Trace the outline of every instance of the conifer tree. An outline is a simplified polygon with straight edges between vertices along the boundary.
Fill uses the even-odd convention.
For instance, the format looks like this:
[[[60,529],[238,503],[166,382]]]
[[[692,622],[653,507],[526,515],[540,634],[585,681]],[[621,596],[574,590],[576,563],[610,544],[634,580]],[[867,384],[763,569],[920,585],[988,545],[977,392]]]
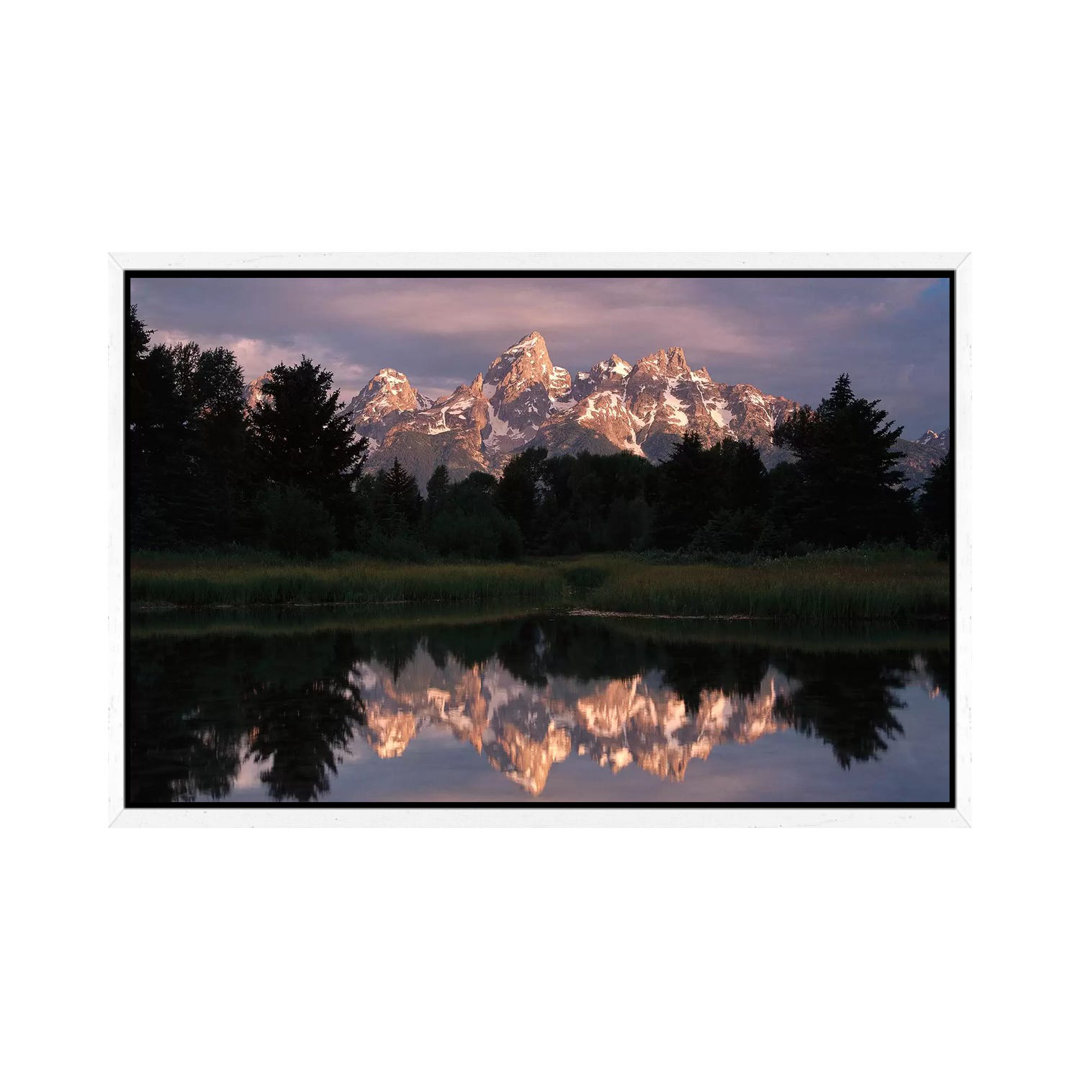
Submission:
[[[657,546],[670,550],[683,546],[707,521],[715,506],[715,495],[712,464],[698,432],[689,430],[674,448],[669,458],[659,466],[659,478],[653,539]]]
[[[380,470],[376,483],[377,499],[377,512],[380,529],[389,536],[398,535],[411,529],[417,524],[421,512],[422,502],[417,481],[404,467],[396,457],[390,470]]]
[[[338,391],[332,389],[333,375],[303,355],[297,364],[273,367],[261,388],[263,396],[251,412],[253,441],[261,474],[272,484],[288,487],[323,505],[332,514],[341,544],[353,543],[357,508],[351,487],[360,474],[367,455],[367,438],[356,439],[348,418],[340,412]]]
[[[903,476],[896,463],[903,456],[893,448],[904,430],[890,422],[886,410],[878,409],[879,402],[855,397],[848,374],[842,374],[816,410],[804,406],[774,428],[775,445],[792,449],[797,459],[800,519],[794,529],[801,539],[823,546],[848,546],[870,541],[891,540],[909,536],[912,524],[912,511],[909,494],[900,486]]]
[[[436,468],[429,479],[426,486],[427,496],[427,505],[429,514],[434,515],[445,501],[449,487],[449,473],[445,464],[440,464]]]
[[[248,489],[248,451],[243,376],[232,352],[222,348],[203,350],[194,342],[149,346],[150,334],[132,307],[129,313],[126,354],[128,381],[128,455],[132,540],[135,545],[209,544],[239,540]]]

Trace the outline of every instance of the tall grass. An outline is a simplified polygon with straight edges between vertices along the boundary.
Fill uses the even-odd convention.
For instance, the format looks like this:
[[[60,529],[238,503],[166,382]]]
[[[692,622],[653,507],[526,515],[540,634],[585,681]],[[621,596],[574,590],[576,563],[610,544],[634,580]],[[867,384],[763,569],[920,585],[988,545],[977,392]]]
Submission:
[[[727,567],[708,564],[662,565],[628,561],[610,562],[606,579],[585,597],[590,608],[602,611],[681,616],[737,616],[829,622],[949,615],[950,607],[949,569],[928,553],[832,552],[826,554],[772,560],[749,566]]]
[[[517,564],[472,565],[438,564],[412,565],[361,560],[338,563],[304,565],[275,560],[246,562],[202,556],[185,563],[182,558],[133,560],[130,579],[130,599],[136,603],[165,603],[187,606],[350,603],[354,604],[419,603],[551,603],[563,600],[564,580],[556,569]]]
[[[132,558],[130,599],[137,604],[168,604],[193,607],[299,604],[447,604],[485,607],[523,605],[649,615],[768,618],[823,623],[949,615],[949,568],[928,553],[847,551],[765,561],[745,566],[659,563],[623,555],[604,555],[514,563],[406,564],[343,556],[323,564],[298,564],[283,559],[253,555],[138,555]]]

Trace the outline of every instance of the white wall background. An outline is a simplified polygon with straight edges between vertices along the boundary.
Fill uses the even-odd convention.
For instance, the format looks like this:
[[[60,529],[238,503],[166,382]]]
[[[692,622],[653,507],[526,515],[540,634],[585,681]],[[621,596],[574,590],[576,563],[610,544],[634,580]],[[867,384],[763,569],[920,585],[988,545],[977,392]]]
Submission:
[[[1063,1075],[1075,971],[1075,672],[1074,404],[1077,400],[1075,50],[1065,5],[1034,0],[1020,7],[954,2],[683,3],[392,4],[105,3],[21,5],[7,16],[0,77],[7,110],[4,215],[5,708],[4,724],[6,1071],[20,1077],[340,1076],[831,1076]],[[937,831],[110,831],[106,829],[106,251],[974,251],[975,828]]]

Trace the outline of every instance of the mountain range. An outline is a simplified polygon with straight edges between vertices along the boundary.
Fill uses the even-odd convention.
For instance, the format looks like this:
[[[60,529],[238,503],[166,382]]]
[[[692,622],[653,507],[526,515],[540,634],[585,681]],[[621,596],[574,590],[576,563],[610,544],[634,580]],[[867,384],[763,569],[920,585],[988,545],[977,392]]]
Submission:
[[[545,446],[551,454],[628,452],[655,462],[663,460],[687,431],[698,431],[707,447],[728,436],[753,441],[770,467],[790,456],[772,443],[773,427],[798,406],[794,400],[765,393],[749,384],[716,383],[704,367],[691,370],[681,347],[663,348],[630,364],[616,354],[575,375],[553,363],[542,334],[534,330],[495,358],[484,373],[435,401],[416,391],[405,374],[390,368],[381,369],[343,409],[358,435],[369,438],[368,469],[390,468],[396,458],[424,485],[438,465],[445,465],[453,481],[477,470],[498,474],[511,456],[530,447]],[[921,484],[934,464],[947,453],[950,432],[929,431],[916,441],[900,440],[895,447],[905,455],[900,464],[911,484]],[[249,385],[249,402],[258,401],[262,379]]]

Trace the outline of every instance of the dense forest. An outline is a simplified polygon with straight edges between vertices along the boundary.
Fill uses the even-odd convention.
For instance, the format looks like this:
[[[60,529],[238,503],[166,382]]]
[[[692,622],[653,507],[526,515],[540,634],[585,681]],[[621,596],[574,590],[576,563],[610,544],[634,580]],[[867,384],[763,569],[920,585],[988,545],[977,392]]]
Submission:
[[[469,558],[482,560],[604,551],[668,552],[699,559],[799,554],[818,549],[892,543],[949,550],[952,532],[953,480],[951,452],[916,494],[901,485],[894,445],[902,433],[875,402],[856,397],[847,375],[841,375],[816,409],[804,407],[776,427],[773,440],[794,458],[767,471],[754,444],[728,439],[708,448],[691,430],[659,466],[633,454],[550,456],[545,448],[528,448],[508,461],[500,478],[480,471],[454,482],[440,465],[423,489],[399,463],[376,473],[364,472],[368,446],[343,417],[331,374],[307,358],[271,370],[255,406],[248,408],[243,372],[230,350],[193,344],[150,345],[151,332],[130,308],[126,352],[129,545],[138,549],[252,547],[304,558],[322,558],[340,549],[396,559]]]

